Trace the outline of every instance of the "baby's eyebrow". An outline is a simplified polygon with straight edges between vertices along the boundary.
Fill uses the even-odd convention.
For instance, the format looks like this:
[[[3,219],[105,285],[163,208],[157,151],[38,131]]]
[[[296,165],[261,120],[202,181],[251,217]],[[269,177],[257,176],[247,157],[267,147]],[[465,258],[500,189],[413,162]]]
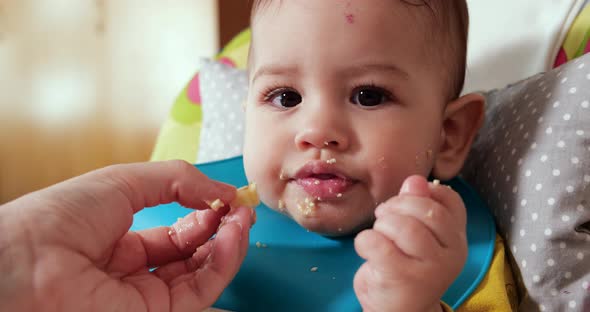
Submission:
[[[299,72],[299,66],[292,66],[276,64],[267,64],[269,65],[264,65],[257,69],[253,75],[252,82],[256,81],[256,79],[262,76],[288,76],[297,75]]]
[[[383,72],[392,75],[397,76],[405,80],[409,80],[409,74],[405,71],[399,67],[392,64],[373,63],[375,64],[369,63],[371,64],[363,64],[361,65],[348,67],[343,70],[343,74],[354,77],[355,76],[359,76],[363,74],[378,72]]]
[[[343,68],[339,70],[340,74],[350,77],[360,76],[364,74],[380,72],[399,77],[405,80],[409,80],[409,74],[399,67],[392,64],[374,63],[369,63],[356,66],[351,66]],[[252,78],[252,83],[262,76],[294,76],[300,74],[300,68],[295,65],[267,64],[262,66],[256,70]]]

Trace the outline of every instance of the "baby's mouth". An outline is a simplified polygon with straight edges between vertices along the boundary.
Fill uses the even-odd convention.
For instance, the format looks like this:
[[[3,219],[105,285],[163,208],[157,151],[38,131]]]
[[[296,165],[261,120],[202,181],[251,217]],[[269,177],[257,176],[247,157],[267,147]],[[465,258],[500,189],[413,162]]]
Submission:
[[[333,164],[329,164],[323,161],[314,161],[308,163],[298,171],[291,181],[303,188],[303,190],[311,196],[321,201],[335,199],[343,197],[350,188],[356,181],[343,174]]]
[[[312,196],[321,200],[326,200],[338,198],[342,197],[343,195],[353,183],[351,180],[339,178],[339,177],[334,176],[330,178],[325,177],[321,179],[317,177],[312,177],[301,179],[297,179],[296,183],[303,188],[305,192]]]

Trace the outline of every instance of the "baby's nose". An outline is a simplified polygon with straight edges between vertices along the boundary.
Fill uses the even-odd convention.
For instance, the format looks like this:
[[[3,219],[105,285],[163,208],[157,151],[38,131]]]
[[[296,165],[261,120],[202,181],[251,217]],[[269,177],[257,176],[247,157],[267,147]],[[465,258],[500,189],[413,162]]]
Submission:
[[[329,130],[309,129],[305,129],[300,131],[296,137],[295,142],[298,148],[302,150],[310,148],[316,148],[320,149],[325,148],[331,148],[342,149],[347,146],[347,141],[344,137],[340,137],[336,135],[327,135]]]
[[[298,149],[303,150],[311,148],[321,149],[326,148],[344,150],[349,147],[349,135],[345,120],[333,120],[342,116],[333,117],[328,117],[312,118],[302,124],[295,137],[295,143]]]

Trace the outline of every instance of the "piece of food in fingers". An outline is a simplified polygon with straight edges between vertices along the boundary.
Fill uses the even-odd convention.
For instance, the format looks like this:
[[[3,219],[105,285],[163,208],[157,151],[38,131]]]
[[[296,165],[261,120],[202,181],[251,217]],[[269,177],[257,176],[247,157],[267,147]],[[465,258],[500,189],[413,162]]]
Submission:
[[[260,202],[259,197],[257,192],[257,188],[255,183],[251,183],[251,184],[240,188],[237,190],[237,194],[235,199],[230,203],[230,207],[235,207],[244,206],[254,208],[259,205]]]
[[[214,211],[218,211],[220,208],[224,206],[224,203],[219,199],[217,199],[212,202],[207,202],[207,203]]]
[[[250,184],[251,185],[244,186],[238,189],[235,199],[230,203],[230,207],[234,207],[245,206],[253,209],[260,203],[255,182]],[[217,211],[225,205],[220,199],[217,199],[213,201],[205,201],[213,210]]]

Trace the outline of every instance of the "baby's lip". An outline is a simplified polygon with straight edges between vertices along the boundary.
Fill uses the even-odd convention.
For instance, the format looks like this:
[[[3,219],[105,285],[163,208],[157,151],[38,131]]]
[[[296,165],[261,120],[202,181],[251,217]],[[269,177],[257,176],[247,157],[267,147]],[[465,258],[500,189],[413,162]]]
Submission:
[[[356,181],[339,169],[334,161],[323,161],[317,160],[315,161],[311,161],[299,169],[293,177],[289,181],[297,184],[308,194],[316,198],[320,198],[323,200],[334,200],[344,196],[356,182]]]
[[[313,178],[320,180],[334,178],[351,181],[355,180],[345,174],[334,164],[330,164],[326,161],[315,160],[317,161],[311,161],[299,169],[294,176],[292,180],[299,180]]]

